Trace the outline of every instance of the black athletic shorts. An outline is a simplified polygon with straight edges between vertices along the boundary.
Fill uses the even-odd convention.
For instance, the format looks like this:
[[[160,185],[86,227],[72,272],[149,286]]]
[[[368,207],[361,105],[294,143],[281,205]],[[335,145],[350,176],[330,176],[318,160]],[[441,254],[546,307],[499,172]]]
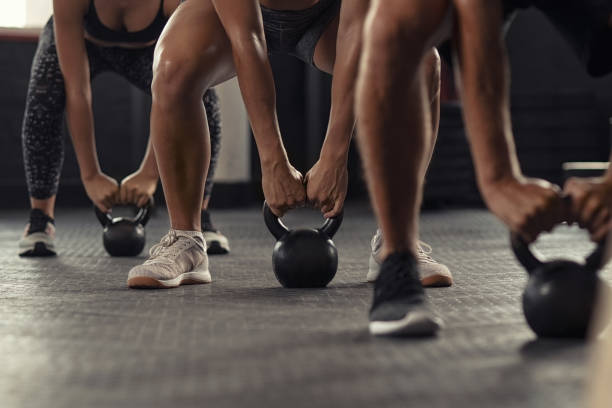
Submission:
[[[314,67],[314,54],[317,43],[325,30],[338,14],[340,10],[341,0],[321,0],[316,4],[308,9],[300,10],[274,10],[261,6],[267,45],[269,53],[274,54],[291,55]]]

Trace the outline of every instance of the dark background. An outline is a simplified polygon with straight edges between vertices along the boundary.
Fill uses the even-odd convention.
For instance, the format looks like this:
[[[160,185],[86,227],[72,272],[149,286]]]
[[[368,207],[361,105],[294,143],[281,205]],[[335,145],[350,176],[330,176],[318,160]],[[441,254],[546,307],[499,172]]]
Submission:
[[[608,118],[612,115],[612,77],[596,80],[588,77],[574,54],[544,17],[535,11],[526,11],[518,17],[508,36],[508,41],[513,73],[512,92],[514,126],[519,154],[526,175],[543,177],[558,183],[562,182],[561,164],[566,161],[607,161],[610,145]],[[296,167],[305,172],[316,161],[328,119],[330,77],[320,73],[294,59],[273,57],[273,64],[277,85],[279,118],[289,156]],[[98,148],[102,167],[110,175],[120,179],[136,169],[144,151],[148,130],[149,98],[130,86],[122,79],[111,74],[103,74],[94,83],[94,107]],[[36,45],[32,41],[0,40],[0,208],[26,207],[28,202],[24,176],[20,134],[29,70]],[[463,132],[460,108],[455,102],[449,101],[443,105],[439,139],[427,179],[424,205],[428,208],[481,205],[474,179],[472,166]],[[258,182],[259,174],[257,155],[253,148],[251,186],[243,184],[236,186],[219,184],[213,195],[213,207],[256,204],[260,198]],[[66,155],[58,201],[59,206],[89,205],[81,186],[75,157],[68,138],[65,139]],[[357,152],[353,146],[349,165],[350,175],[349,198],[354,201],[367,199]]]

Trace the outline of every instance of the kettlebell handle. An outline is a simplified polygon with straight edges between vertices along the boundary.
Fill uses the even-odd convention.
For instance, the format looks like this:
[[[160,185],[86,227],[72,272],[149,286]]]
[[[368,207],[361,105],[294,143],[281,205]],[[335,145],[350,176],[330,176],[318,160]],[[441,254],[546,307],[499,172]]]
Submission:
[[[143,207],[138,209],[138,211],[134,219],[135,222],[145,226],[149,220],[152,214],[152,210],[154,203],[154,201],[152,197],[147,204]],[[96,216],[102,226],[105,227],[111,224],[113,220],[113,216],[109,213],[105,213],[98,208],[98,207],[94,205],[94,208]]]
[[[326,234],[331,240],[339,229],[342,223],[344,214],[342,210],[336,217],[328,218],[325,222],[322,227],[318,229],[320,231]]]
[[[264,220],[266,225],[268,229],[277,240],[280,240],[285,234],[289,233],[289,230],[280,219],[271,210],[267,203],[264,200],[263,210]]]
[[[140,208],[134,219],[134,221],[140,224],[144,227],[148,222],[152,214],[152,210],[154,205],[154,200],[151,196],[151,198],[144,207]]]
[[[106,213],[101,210],[95,205],[94,206],[95,214],[100,223],[103,227],[105,227],[112,223],[113,219],[110,213]]]
[[[530,248],[528,243],[517,234],[512,233],[510,238],[512,250],[519,261],[526,269],[530,275],[537,269],[541,267],[545,264]],[[605,239],[600,242],[592,253],[585,259],[585,268],[590,271],[597,271],[604,266],[605,261],[604,257],[607,245],[606,246],[607,239]]]
[[[264,220],[267,227],[274,237],[279,240],[286,234],[290,232],[290,231],[280,219],[271,210],[267,202],[264,202],[263,209]],[[331,240],[340,227],[343,219],[343,211],[337,216],[326,220],[322,227],[318,228],[318,230],[326,234]]]

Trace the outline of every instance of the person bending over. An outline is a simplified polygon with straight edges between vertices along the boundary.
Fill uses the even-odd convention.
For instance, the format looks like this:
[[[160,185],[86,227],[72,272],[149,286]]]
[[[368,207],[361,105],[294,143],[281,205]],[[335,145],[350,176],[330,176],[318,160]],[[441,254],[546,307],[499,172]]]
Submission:
[[[429,49],[453,38],[457,79],[461,83],[465,122],[480,190],[489,209],[513,231],[530,243],[563,220],[575,221],[589,230],[593,240],[599,240],[609,231],[612,172],[600,179],[585,181],[569,180],[564,191],[573,197],[571,212],[566,208],[560,188],[543,180],[526,178],[521,172],[514,145],[509,108],[509,72],[502,26],[515,10],[533,5],[545,13],[575,48],[592,75],[603,75],[612,71],[611,8],[609,0],[517,0],[511,1],[485,0],[373,0],[366,24],[356,107],[359,129],[359,140],[371,197],[384,238],[381,256],[384,261],[374,289],[374,297],[370,313],[370,332],[376,335],[433,335],[442,323],[429,309],[419,279],[419,271],[416,263],[419,207],[422,195],[424,173],[430,147],[432,130],[427,96],[428,83],[424,73],[424,61]]]
[[[64,154],[62,135],[63,120],[65,111],[78,162],[82,181],[88,196],[95,205],[106,212],[115,204],[135,204],[141,207],[151,198],[156,189],[159,176],[155,159],[150,143],[139,169],[122,180],[121,185],[101,171],[96,152],[91,97],[91,80],[103,72],[115,72],[143,91],[150,94],[154,47],[169,17],[178,6],[179,0],[137,1],[53,0],[54,13],[45,26],[41,34],[32,67],[22,131],[24,164],[31,205],[30,219],[19,245],[19,256],[47,256],[56,254],[54,209]],[[220,120],[217,97],[212,89],[202,97],[209,118],[212,152],[212,159],[201,204],[202,214],[202,228],[213,249],[223,253],[229,250],[227,239],[212,226],[207,208],[213,185],[213,176],[220,145]]]
[[[132,287],[172,287],[185,283],[205,283],[211,281],[200,235],[196,196],[201,195],[199,184],[206,174],[209,146],[205,123],[208,118],[197,101],[206,90],[237,75],[253,129],[262,168],[262,185],[265,197],[274,213],[281,216],[288,210],[308,202],[321,210],[325,217],[333,217],[343,209],[347,186],[347,156],[355,122],[353,108],[354,88],[361,45],[361,31],[369,0],[342,1],[338,0],[251,0],[199,1],[189,0],[182,4],[172,18],[157,47],[154,68],[152,123],[152,136],[169,211],[172,229],[149,260],[129,272],[128,285]],[[269,53],[290,55],[333,75],[330,121],[319,159],[304,177],[291,165],[283,146],[275,110],[275,90],[268,58]],[[429,52],[427,68],[431,86],[430,98],[436,127],[439,108],[439,61],[436,53]]]

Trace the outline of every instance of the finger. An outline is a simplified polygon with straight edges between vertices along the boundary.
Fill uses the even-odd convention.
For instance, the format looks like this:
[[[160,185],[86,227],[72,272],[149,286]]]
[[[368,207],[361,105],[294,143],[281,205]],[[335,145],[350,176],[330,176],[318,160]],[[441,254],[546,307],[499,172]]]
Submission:
[[[523,229],[518,229],[514,231],[513,232],[513,233],[519,235],[525,242],[525,243],[529,244],[535,241],[535,237],[530,232]]]
[[[592,225],[593,221],[597,216],[599,212],[604,209],[598,197],[591,195],[585,202],[584,206],[581,213],[581,218],[586,225]]]
[[[343,206],[343,201],[345,200],[337,200],[334,207],[331,211],[326,212],[324,215],[325,218],[332,218],[338,216],[342,210]]]
[[[576,178],[570,178],[566,183],[564,190],[565,194],[571,196],[571,209],[575,217],[578,217],[578,214],[580,214],[582,206],[586,196],[586,193],[582,187],[582,183]]]
[[[100,201],[99,206],[101,210],[106,213],[110,212],[110,211],[112,207],[112,203],[110,203],[108,199],[105,198]]]
[[[600,242],[607,237],[610,232],[612,225],[612,224],[609,220],[607,223],[603,224],[592,233],[591,234],[591,240],[594,242]]]
[[[110,208],[102,201],[94,203],[94,204],[100,211],[104,213],[108,213],[110,210]]]
[[[131,203],[135,205],[137,205],[138,202],[142,193],[136,189],[134,189],[132,193],[132,198]]]
[[[322,205],[320,209],[323,214],[325,214],[333,210],[333,208],[334,208],[332,204],[327,203],[323,205]]]
[[[610,215],[609,210],[605,207],[600,207],[596,213],[593,216],[589,223],[589,231],[592,233],[597,230],[606,225],[610,220]]]
[[[138,200],[137,205],[140,209],[141,208],[145,207],[147,203],[150,199],[150,196],[144,194],[140,196],[140,197]]]
[[[281,217],[286,213],[287,209],[285,205],[270,205],[270,208],[273,214],[280,218]]]
[[[120,188],[119,198],[118,202],[121,204],[123,204],[127,203],[127,198],[128,190],[126,186],[122,185]]]

